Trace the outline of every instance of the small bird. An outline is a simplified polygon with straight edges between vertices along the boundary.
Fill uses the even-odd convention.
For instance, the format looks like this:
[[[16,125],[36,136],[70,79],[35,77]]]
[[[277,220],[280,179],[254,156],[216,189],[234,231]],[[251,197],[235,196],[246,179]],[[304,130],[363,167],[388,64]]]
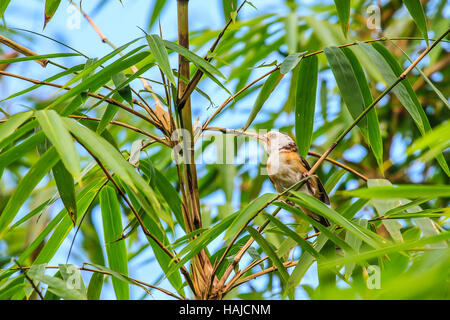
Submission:
[[[265,151],[269,154],[267,162],[267,170],[269,177],[275,188],[279,193],[284,191],[307,176],[310,166],[306,160],[298,154],[298,149],[296,144],[292,138],[285,134],[277,131],[271,131],[263,135],[257,136],[263,142]],[[316,177],[311,177],[299,190],[313,196],[327,205],[331,204],[329,198],[320,180]],[[330,223],[327,219],[307,209],[302,207],[302,210],[308,215],[323,225],[329,227]],[[317,233],[318,230],[314,227]]]

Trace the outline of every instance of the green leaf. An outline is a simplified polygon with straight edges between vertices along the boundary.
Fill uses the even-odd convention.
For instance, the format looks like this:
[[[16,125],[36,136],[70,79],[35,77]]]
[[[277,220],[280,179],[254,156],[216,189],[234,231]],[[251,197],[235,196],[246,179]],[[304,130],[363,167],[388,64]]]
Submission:
[[[369,199],[374,198],[383,199],[406,198],[414,199],[426,197],[433,198],[446,197],[450,197],[450,186],[444,185],[417,185],[413,184],[409,185],[405,184],[403,185],[399,185],[395,187],[381,187],[365,188],[357,189],[349,191],[341,191],[340,193],[343,195],[349,196]]]
[[[52,169],[58,192],[65,207],[71,219],[75,226],[77,219],[77,208],[76,204],[75,191],[74,180],[72,176],[65,167],[61,160]]]
[[[128,79],[123,72],[120,72],[112,76],[112,79],[116,89],[117,90],[119,95],[132,106],[133,106],[132,95],[130,85],[126,84]]]
[[[373,199],[371,202],[375,208],[379,216],[383,216],[391,209],[396,207],[400,202],[398,199],[388,200],[382,199],[384,200],[380,200]],[[382,222],[391,236],[393,240],[399,242],[403,242],[403,239],[401,231],[401,225],[398,221],[392,220],[386,220]],[[368,188],[371,188],[383,186],[387,186],[392,187],[392,185],[389,180],[383,179],[368,179],[367,184]]]
[[[9,4],[11,0],[5,0],[0,2],[0,19],[3,18],[3,15]]]
[[[287,284],[286,289],[287,290],[297,287],[300,281],[315,260],[313,256],[308,252],[303,252],[290,276]],[[324,246],[328,240],[327,236],[323,234],[320,234],[315,242],[314,248],[319,252]]]
[[[280,275],[280,280],[281,278],[282,283],[286,284],[288,279],[289,279],[289,275],[286,269],[278,256],[271,246],[261,234],[253,228],[252,227],[248,227],[245,229],[247,229],[255,241],[259,244],[262,249],[272,261],[277,268]]]
[[[380,131],[380,127],[377,115],[376,108],[372,108],[367,115],[368,137],[368,143],[377,161],[378,167],[383,171],[383,145]],[[367,81],[365,74],[357,58],[353,52],[348,48],[342,48],[343,53],[344,53],[352,67],[353,72],[356,79],[358,83],[364,102],[364,109],[370,105],[373,100],[368,82]]]
[[[35,275],[35,280],[48,284],[48,290],[58,296],[64,299],[69,300],[85,300],[87,299],[85,295],[67,285],[66,281],[62,280],[62,279],[46,275]]]
[[[52,147],[29,169],[26,175],[22,178],[2,212],[0,216],[0,239],[22,206],[29,197],[33,190],[42,179],[51,169],[57,162],[59,158],[55,148]]]
[[[74,53],[56,53],[56,54],[36,55],[23,57],[6,59],[0,59],[0,65],[3,64],[8,64],[17,62],[28,61],[40,60],[45,59],[63,57],[69,57],[80,56],[80,54]]]
[[[403,251],[409,249],[418,247],[422,247],[426,245],[449,240],[450,238],[450,232],[445,232],[437,235],[432,236],[413,241],[410,241],[403,243],[396,244],[386,247],[368,251],[357,255],[348,256],[343,258],[339,258],[334,260],[329,260],[325,262],[321,263],[322,267],[333,267],[338,265],[342,265],[354,262],[366,261],[373,258],[383,256],[389,254]]]
[[[167,77],[170,82],[175,86],[176,86],[175,78],[173,72],[171,68],[167,51],[164,43],[158,35],[147,35],[146,37],[150,50],[155,58],[158,65],[162,71]]]
[[[283,75],[277,70],[270,75],[262,87],[254,104],[247,121],[243,128],[244,131],[250,126],[253,121],[260,111],[264,104],[283,77]]]
[[[74,178],[79,181],[81,178],[81,171],[80,160],[71,136],[59,115],[53,110],[44,110],[40,111],[36,111],[35,115],[41,126],[45,134],[54,146],[59,154],[62,161],[67,170],[71,173]]]
[[[345,38],[347,38],[348,31],[349,27],[350,9],[350,0],[334,0],[338,15],[341,28]]]
[[[167,1],[165,0],[156,0],[154,3],[153,7],[151,10],[151,14],[148,25],[147,29],[149,30],[152,28],[156,21],[159,17]]]
[[[298,245],[303,249],[301,250],[308,252],[318,260],[322,258],[323,258],[323,256],[315,250],[309,242],[304,239],[298,234],[292,230],[272,215],[265,213],[264,216],[268,219],[277,227],[282,231],[289,237],[296,241]]]
[[[360,250],[360,248],[362,243],[361,239],[360,239],[356,237],[351,233],[346,233],[345,238],[345,240],[354,250],[357,254]],[[345,279],[349,279],[352,274],[354,269],[356,265],[355,263],[350,263],[345,265]],[[368,220],[364,219],[357,219],[355,222],[363,228],[367,228]],[[345,253],[346,256],[349,253]]]
[[[262,210],[266,207],[268,202],[272,202],[278,196],[277,194],[267,193],[259,197],[254,200],[241,210],[237,212],[237,215],[225,234],[224,239],[231,238],[233,236],[248,223],[248,221],[255,217]]]
[[[44,14],[45,18],[44,25],[44,29],[47,24],[51,19],[55,13],[58,8],[61,1],[62,0],[46,0],[45,5],[45,10]]]
[[[0,142],[1,142],[6,139],[12,134],[13,134],[15,130],[31,117],[33,112],[31,111],[30,111],[22,113],[18,113],[14,115],[5,122],[1,124],[0,125]]]
[[[120,205],[114,189],[107,186],[101,190],[99,197],[102,214],[103,227],[104,231],[104,236],[109,268],[128,276],[128,268],[127,251],[124,240],[115,241],[120,238],[123,229],[122,225],[121,216]],[[113,285],[116,295],[119,300],[129,300],[129,286],[113,277]]]
[[[73,289],[79,291],[82,296],[86,297],[87,293],[87,291],[80,271],[75,265],[69,264],[59,264],[59,270],[63,280],[65,281],[66,285],[69,289]]]
[[[193,63],[198,67],[209,74],[218,76],[225,79],[224,75],[210,63],[201,57],[189,50],[175,43],[163,39],[164,44],[167,49],[172,50],[180,54]]]
[[[302,59],[304,54],[307,52],[306,51],[299,53],[295,53],[289,54],[281,64],[279,69],[281,73],[283,75],[288,73],[295,68]]]
[[[325,47],[324,51],[334,75],[341,95],[351,115],[355,119],[364,111],[365,103],[361,90],[352,67],[348,59],[341,49],[334,47]],[[364,118],[357,124],[367,141],[367,118]]]
[[[183,256],[177,264],[173,262],[169,269],[166,273],[166,277],[170,276],[183,265],[192,258],[209,244],[227,229],[236,217],[238,213],[234,213],[221,221],[214,226],[210,228],[197,237],[189,243],[179,252],[178,256]]]
[[[300,68],[298,74],[297,89],[295,106],[295,132],[298,149],[301,156],[306,157],[312,141],[312,137],[314,122],[314,118],[316,97],[318,74],[318,59],[316,55],[300,61]]]
[[[341,226],[345,229],[352,233],[356,236],[364,241],[371,246],[375,248],[379,248],[379,243],[374,240],[365,233],[364,233],[351,222],[342,216],[337,212],[327,206],[323,203],[312,196],[305,193],[295,191],[291,191],[296,197],[291,200],[310,210],[318,214],[327,218],[336,224]]]
[[[412,117],[423,136],[426,131],[430,131],[431,129],[428,119],[412,87],[407,78],[393,88],[393,91]],[[393,83],[403,71],[401,67],[389,51],[383,46],[381,44],[375,43],[371,45],[360,43],[360,45],[372,58],[381,72],[387,83]],[[436,159],[443,170],[450,177],[450,170],[442,154],[436,154]]]
[[[64,209],[57,215],[45,229],[26,250],[19,258],[19,263],[24,263],[25,259],[30,255],[49,234],[53,229],[53,232],[47,240],[45,245],[42,249],[34,262],[34,264],[48,263],[53,257],[73,227],[73,224],[66,210]],[[105,183],[105,179],[97,179],[83,189],[77,196],[78,219],[77,222],[81,220],[86,212],[92,204],[92,203],[97,196],[99,191]]]
[[[422,5],[420,0],[403,0],[403,2],[413,19],[416,24],[423,35],[427,43],[428,46],[429,44],[427,29],[427,25],[426,18],[423,6]]]
[[[331,230],[321,224],[306,214],[301,210],[297,207],[294,207],[282,202],[275,202],[274,204],[281,208],[282,208],[292,213],[305,220],[311,224],[315,227],[323,234],[338,246],[344,250],[352,252],[352,248],[344,241],[340,238]]]
[[[66,126],[73,135],[77,137],[84,146],[91,152],[105,165],[119,176],[129,187],[137,193],[138,189],[155,205],[157,205],[157,201],[154,192],[141,176],[137,173],[132,165],[124,159],[122,155],[108,142],[102,137],[90,130],[82,126],[81,126],[71,119],[63,119]]]
[[[104,275],[101,273],[94,272],[90,280],[87,291],[87,299],[90,300],[100,300],[101,292],[102,291]]]
[[[19,144],[6,151],[2,151],[0,155],[0,168],[5,167],[21,158],[25,154],[31,151],[35,151],[36,146],[45,141],[45,134],[41,131],[26,139],[26,140]]]
[[[334,187],[338,184],[341,179],[347,172],[346,170],[342,169],[339,170],[334,172],[332,176],[328,179],[324,187],[327,193],[330,194]]]

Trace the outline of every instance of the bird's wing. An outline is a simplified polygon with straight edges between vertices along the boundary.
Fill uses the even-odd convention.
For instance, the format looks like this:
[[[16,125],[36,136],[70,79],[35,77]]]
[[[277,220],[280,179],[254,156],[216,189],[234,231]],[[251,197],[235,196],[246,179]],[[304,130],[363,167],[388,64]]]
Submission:
[[[328,205],[330,205],[330,201],[326,191],[324,187],[319,178],[315,177],[314,178],[308,179],[307,184],[310,189],[314,189],[313,194],[321,201]],[[308,172],[311,168],[309,164],[306,159],[305,160],[302,156],[298,155],[301,163],[302,163],[303,167],[305,167]]]

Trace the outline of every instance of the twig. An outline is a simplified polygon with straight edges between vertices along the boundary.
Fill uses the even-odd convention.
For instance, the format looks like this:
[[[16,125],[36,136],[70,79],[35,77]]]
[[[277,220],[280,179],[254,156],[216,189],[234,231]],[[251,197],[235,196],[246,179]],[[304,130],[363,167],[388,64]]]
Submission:
[[[14,262],[22,272],[23,272],[24,276],[31,285],[36,293],[38,294],[41,299],[41,300],[45,300],[45,299],[39,289],[37,288],[32,279],[30,279],[25,270],[19,263],[15,258],[14,261]]]

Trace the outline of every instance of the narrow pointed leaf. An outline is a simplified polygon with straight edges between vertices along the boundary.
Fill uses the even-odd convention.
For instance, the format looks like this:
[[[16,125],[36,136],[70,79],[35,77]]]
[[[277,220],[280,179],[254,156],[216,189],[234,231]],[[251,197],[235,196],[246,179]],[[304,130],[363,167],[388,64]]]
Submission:
[[[124,240],[116,241],[121,235],[123,229],[122,225],[120,205],[114,189],[107,186],[101,191],[99,196],[103,222],[104,236],[109,268],[128,276],[128,267],[127,252]],[[120,300],[129,300],[129,285],[113,277],[112,281],[116,296]]]
[[[65,167],[62,161],[59,161],[52,169],[58,191],[62,201],[72,221],[75,226],[77,219],[77,208],[76,204],[75,191],[74,180],[72,176]]]
[[[38,120],[44,132],[47,137],[55,147],[58,152],[63,163],[66,168],[76,180],[80,180],[81,176],[81,171],[80,160],[71,136],[59,115],[53,110],[43,110],[35,112],[37,120]]]
[[[415,23],[418,27],[425,39],[427,43],[427,45],[429,44],[427,28],[427,23],[425,14],[424,9],[422,5],[420,0],[403,0],[403,2],[408,11],[412,17]]]
[[[244,131],[249,127],[258,114],[262,108],[264,104],[283,77],[283,75],[277,70],[270,75],[262,87],[260,91],[246,123],[243,128]]]
[[[445,197],[450,197],[450,186],[446,185],[418,185],[413,184],[409,185],[402,185],[390,187],[381,187],[363,188],[350,191],[341,191],[341,194],[345,195],[350,196],[369,199],[373,198],[384,199],[403,198],[416,199],[426,197],[434,198]]]
[[[173,72],[171,68],[167,51],[164,43],[158,35],[147,35],[146,38],[151,51],[155,58],[158,65],[162,71],[173,85],[176,86],[175,78]]]
[[[44,25],[44,29],[47,24],[51,19],[55,13],[58,8],[61,1],[62,0],[46,0],[45,5],[45,14],[44,12],[45,18]]]
[[[1,124],[0,125],[0,142],[1,142],[10,136],[15,130],[32,116],[32,111],[22,113],[18,113],[14,115],[5,122]]]
[[[300,63],[300,68],[298,74],[297,89],[295,103],[295,130],[296,140],[300,155],[306,157],[312,141],[312,136],[314,124],[314,119],[316,96],[318,76],[318,59],[315,54],[307,59],[303,59]]]
[[[0,237],[8,227],[22,206],[28,198],[36,186],[57,162],[59,158],[55,148],[52,147],[31,167],[27,173],[21,180],[5,207],[0,216]]]
[[[280,278],[283,283],[286,284],[289,278],[289,275],[286,269],[274,250],[264,237],[257,231],[253,228],[251,227],[247,227],[247,229],[253,238],[272,261],[277,268],[280,275]]]
[[[167,41],[168,40],[163,40],[165,47],[168,49],[175,51],[193,63],[198,67],[206,71],[210,74],[218,76],[225,79],[224,75],[220,71],[207,61],[201,57],[189,50],[173,42]]]
[[[334,0],[337,11],[341,28],[345,38],[347,38],[348,31],[349,27],[350,9],[350,0]]]

